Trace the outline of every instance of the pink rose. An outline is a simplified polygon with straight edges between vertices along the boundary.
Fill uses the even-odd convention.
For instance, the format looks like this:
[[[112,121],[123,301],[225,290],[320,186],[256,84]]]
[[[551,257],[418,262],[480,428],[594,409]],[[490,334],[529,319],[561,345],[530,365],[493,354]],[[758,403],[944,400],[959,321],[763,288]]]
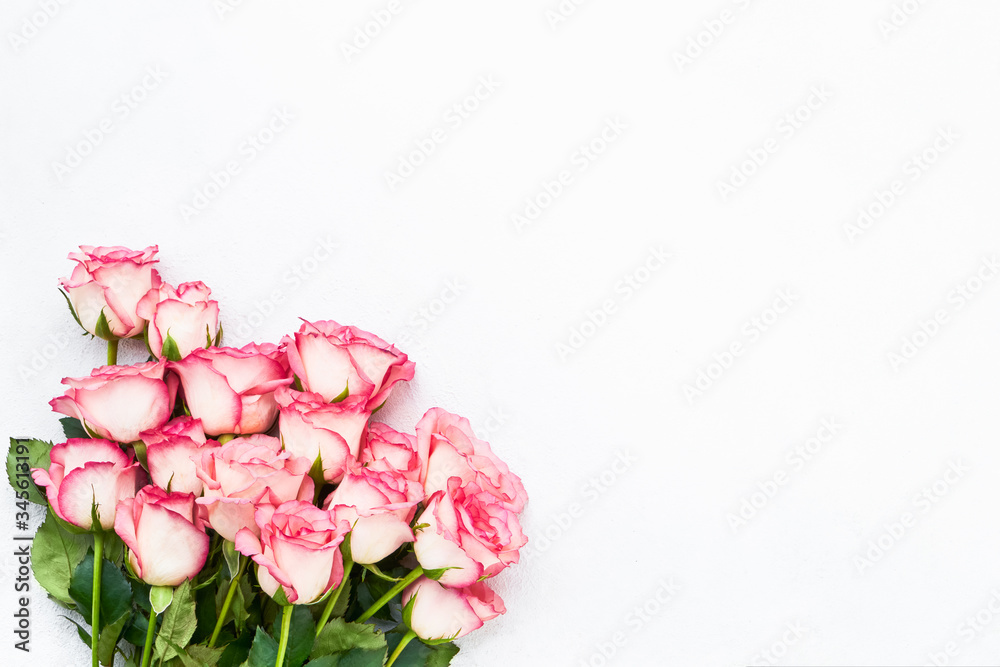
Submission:
[[[286,387],[281,387],[273,394],[280,408],[279,427],[284,448],[298,456],[307,457],[312,463],[320,456],[325,479],[335,482],[339,480],[348,462],[357,460],[362,434],[370,414],[365,406],[367,401],[362,397],[350,397],[337,403],[328,403],[319,394],[296,391]]]
[[[269,429],[277,417],[278,407],[273,395],[274,390],[292,382],[279,349],[271,344],[258,345],[251,343],[239,349],[225,347],[195,350],[179,362],[168,362],[168,368],[179,375],[185,401],[191,416],[201,419],[205,433],[209,435],[262,433]]]
[[[298,333],[283,339],[292,371],[296,374],[305,390],[319,394],[329,403],[347,396],[363,396],[366,400],[368,410],[373,411],[382,405],[397,382],[412,379],[415,365],[404,354],[388,343],[372,334],[351,326],[342,326],[333,321],[320,321],[314,323],[304,322]]]
[[[438,579],[442,584],[451,587],[467,587],[481,578],[494,576],[508,566],[518,562],[520,550],[527,542],[515,512],[509,509],[491,493],[481,490],[474,482],[462,487],[460,478],[452,477],[446,490],[434,492],[425,503],[425,509],[417,520],[417,524],[428,524],[417,532],[414,550],[416,558],[424,569],[450,568]]]
[[[194,458],[201,459],[202,450],[209,449],[219,445],[214,441],[207,441],[199,420],[184,416],[170,421],[162,427],[141,433],[140,438],[145,445],[147,465],[152,482],[160,488],[182,493],[192,493],[196,496],[202,495],[203,483],[196,473]]]
[[[414,540],[410,525],[416,506],[423,498],[423,490],[419,483],[410,481],[394,470],[378,470],[374,467],[365,468],[352,464],[333,493],[325,500],[324,508],[333,510],[337,518],[346,519],[352,526],[350,546],[353,560],[358,563],[369,564],[377,563],[404,544]]]
[[[224,445],[203,451],[197,469],[197,474],[204,484],[204,495],[195,502],[206,507],[208,524],[226,540],[234,541],[238,530],[248,527],[256,534],[257,528],[254,519],[255,505],[269,504],[276,505],[293,500],[313,500],[314,483],[308,475],[311,465],[309,460],[281,451],[279,439],[263,435],[253,435],[235,439]]]
[[[210,539],[195,511],[194,495],[190,493],[169,493],[155,486],[146,486],[133,497],[119,501],[114,528],[128,548],[128,563],[138,578],[150,585],[174,587],[196,576],[204,566],[208,555]]]
[[[423,475],[423,462],[417,452],[417,442],[415,436],[398,432],[387,425],[379,422],[370,422],[366,430],[360,455],[360,462],[365,465],[381,460],[385,461],[388,466],[399,471],[405,477],[418,483]]]
[[[103,312],[112,336],[119,338],[131,337],[142,333],[145,323],[136,311],[138,302],[151,289],[159,285],[160,279],[152,265],[159,261],[154,258],[159,249],[154,245],[137,252],[120,246],[106,247],[80,246],[81,253],[71,253],[68,258],[78,262],[70,277],[61,279],[60,284],[64,288],[75,315],[84,329],[94,335],[98,335],[97,324]]]
[[[420,577],[404,590],[402,600],[404,607],[414,598],[408,621],[410,628],[422,639],[431,641],[461,637],[481,627],[484,623],[506,612],[504,604],[499,595],[480,582],[463,589],[448,588],[426,577]]]
[[[131,366],[106,366],[95,369],[88,378],[63,378],[62,383],[70,386],[65,395],[49,401],[54,411],[79,419],[84,426],[99,437],[123,443],[138,441],[141,432],[156,428],[166,423],[173,409],[177,388],[177,379],[171,375],[164,378],[165,367],[163,362],[148,362]]]
[[[96,508],[102,530],[110,530],[115,524],[116,506],[121,499],[134,497],[138,488],[145,483],[145,473],[137,462],[133,462],[114,442],[98,439],[72,439],[53,447],[50,453],[50,465],[48,470],[38,468],[31,471],[36,484],[46,487],[46,495],[53,510],[61,519],[86,530],[93,530],[92,508]]]
[[[459,477],[463,484],[474,482],[483,490],[493,494],[508,507],[517,512],[522,511],[528,497],[519,477],[511,472],[506,464],[493,453],[488,443],[476,438],[468,420],[438,408],[431,408],[416,425],[417,449],[422,459],[427,462],[423,484],[428,495],[446,488],[450,477]]]
[[[311,604],[339,585],[343,577],[343,561],[339,546],[350,529],[348,521],[334,519],[330,512],[322,510],[308,502],[290,501],[276,507],[265,505],[260,507],[255,514],[256,532],[248,528],[239,531],[234,545],[238,551],[252,558],[258,565],[257,575],[260,587],[273,598],[280,585],[287,600],[293,604]]]
[[[181,359],[194,350],[208,347],[220,343],[219,308],[218,301],[210,300],[211,290],[201,282],[180,283],[177,289],[166,283],[152,289],[138,302],[136,309],[138,315],[148,321],[147,340],[150,351],[157,359],[163,356],[164,341],[169,337],[176,346]]]

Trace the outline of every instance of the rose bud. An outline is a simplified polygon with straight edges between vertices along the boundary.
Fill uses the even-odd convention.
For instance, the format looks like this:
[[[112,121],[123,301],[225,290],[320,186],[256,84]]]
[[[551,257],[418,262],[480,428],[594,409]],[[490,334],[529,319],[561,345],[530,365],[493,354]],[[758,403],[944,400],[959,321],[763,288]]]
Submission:
[[[152,483],[161,488],[180,493],[191,493],[198,497],[202,494],[203,483],[196,473],[194,458],[200,460],[202,451],[219,445],[214,441],[207,441],[199,420],[184,416],[172,420],[162,427],[141,433],[140,438],[146,447],[146,459]]]
[[[506,612],[504,604],[499,595],[480,582],[463,589],[448,588],[426,577],[420,577],[404,590],[402,597],[404,608],[413,600],[409,613],[408,624],[417,636],[428,641],[451,639],[461,637],[481,627],[484,623]]]
[[[142,333],[145,322],[136,312],[138,301],[151,289],[159,285],[161,280],[152,265],[159,261],[154,258],[159,249],[154,245],[137,252],[120,246],[106,247],[80,246],[81,253],[71,253],[68,257],[78,263],[70,277],[61,279],[60,284],[64,288],[75,317],[87,332],[102,337],[123,338],[135,336]],[[97,326],[103,314],[107,329]]]
[[[210,539],[195,511],[194,495],[190,493],[169,493],[155,486],[146,486],[133,497],[119,501],[114,528],[128,548],[128,564],[138,578],[150,585],[174,587],[196,576],[204,566],[208,555]]]
[[[133,461],[115,443],[100,439],[71,439],[64,443],[56,445],[50,450],[50,469],[32,468],[32,476],[36,484],[46,487],[46,495],[53,510],[58,517],[85,530],[94,530],[92,510],[96,511],[100,524],[99,529],[110,530],[114,526],[117,503],[122,499],[134,497],[138,488],[145,484],[146,475],[138,463]]]
[[[373,467],[365,468],[352,464],[333,493],[325,500],[324,508],[333,510],[336,517],[346,519],[352,527],[350,547],[353,561],[362,564],[373,564],[380,561],[404,544],[415,540],[410,525],[416,506],[423,498],[423,490],[419,483],[410,481],[394,470],[378,470]]]
[[[384,461],[387,466],[398,471],[405,477],[413,481],[419,482],[423,474],[423,464],[417,452],[417,442],[415,436],[398,432],[387,425],[379,422],[369,422],[363,439],[363,443],[360,455],[360,462],[365,465],[378,461]]]
[[[248,528],[241,529],[236,537],[235,546],[239,552],[252,558],[258,566],[257,574],[260,587],[273,598],[280,586],[288,602],[294,604],[311,604],[339,585],[343,577],[343,559],[339,548],[351,525],[347,521],[335,519],[330,513],[304,501],[290,501],[275,507],[263,504],[257,511],[254,518],[258,534]]]
[[[218,301],[210,300],[211,290],[201,282],[182,283],[176,288],[166,283],[152,289],[137,303],[136,313],[148,322],[147,331],[147,343],[152,354],[159,359],[164,355],[164,343],[168,338],[172,340],[178,359],[185,357],[193,350],[209,347],[220,343],[219,308]]]
[[[431,408],[416,425],[417,447],[422,459],[427,461],[425,475],[423,480],[425,491],[428,495],[446,488],[450,477],[459,477],[463,484],[474,482],[483,490],[493,494],[509,508],[517,512],[522,511],[528,497],[519,477],[511,472],[506,464],[493,453],[488,443],[476,438],[468,420],[438,408]]]
[[[494,576],[508,566],[519,561],[519,551],[527,542],[515,512],[509,509],[492,494],[481,490],[474,482],[462,487],[460,478],[452,477],[446,490],[436,492],[427,500],[425,509],[417,520],[417,525],[426,524],[417,534],[414,549],[417,560],[425,570],[448,568],[437,581],[450,587],[467,587],[481,578]]]
[[[382,405],[397,382],[411,380],[414,374],[414,365],[405,354],[375,335],[351,326],[342,326],[333,321],[305,322],[294,336],[287,336],[281,341],[286,347],[289,364],[305,390],[319,394],[328,402],[340,400],[348,396],[361,396],[365,398],[367,410],[373,411]]]
[[[99,437],[123,443],[137,442],[141,432],[159,427],[167,422],[173,409],[178,380],[172,376],[164,377],[165,367],[163,362],[148,362],[131,366],[106,366],[95,369],[89,378],[63,378],[62,383],[70,386],[66,394],[49,401],[54,411],[79,419],[87,429]]]
[[[225,347],[196,350],[179,362],[168,362],[168,368],[179,375],[185,401],[191,416],[200,419],[207,435],[263,433],[269,429],[277,417],[278,407],[273,395],[276,388],[292,383],[278,347],[270,344],[257,345],[252,343],[238,349]]]
[[[262,434],[235,439],[224,445],[203,450],[197,466],[197,475],[204,484],[204,496],[196,499],[196,503],[206,507],[208,525],[227,540],[234,541],[238,531],[246,527],[256,534],[257,529],[254,519],[255,505],[278,505],[291,500],[313,500],[314,483],[308,475],[311,465],[310,461],[280,450],[280,440]]]
[[[362,397],[350,397],[337,403],[328,403],[319,394],[295,391],[287,387],[280,387],[273,393],[280,409],[279,428],[284,448],[297,456],[302,456],[313,462],[320,456],[325,480],[338,482],[349,462],[357,461],[361,438],[370,413],[365,407],[367,401]]]

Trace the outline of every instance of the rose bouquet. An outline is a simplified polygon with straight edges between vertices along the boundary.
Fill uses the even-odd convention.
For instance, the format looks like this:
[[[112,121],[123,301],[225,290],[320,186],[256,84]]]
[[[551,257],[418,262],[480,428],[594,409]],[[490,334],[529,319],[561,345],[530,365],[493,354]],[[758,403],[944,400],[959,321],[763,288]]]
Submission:
[[[312,667],[447,665],[458,650],[452,642],[506,611],[488,581],[515,562],[526,541],[518,520],[527,498],[520,480],[474,433],[467,419],[432,407],[408,434],[371,419],[399,383],[412,379],[415,365],[402,351],[371,333],[331,321],[308,322],[279,342],[223,348],[218,304],[202,282],[167,285],[155,270],[157,248],[85,247],[70,256],[77,266],[61,284],[73,316],[86,332],[108,341],[108,363],[84,377],[65,378],[66,392],[49,403],[63,417],[64,443],[12,438],[7,471],[23,512],[31,501],[48,507],[32,545],[34,576],[53,601],[83,617],[73,621],[92,654],[92,666],[111,665],[119,653],[127,666]],[[123,339],[144,340],[150,360],[130,366],[117,366],[118,344]]]

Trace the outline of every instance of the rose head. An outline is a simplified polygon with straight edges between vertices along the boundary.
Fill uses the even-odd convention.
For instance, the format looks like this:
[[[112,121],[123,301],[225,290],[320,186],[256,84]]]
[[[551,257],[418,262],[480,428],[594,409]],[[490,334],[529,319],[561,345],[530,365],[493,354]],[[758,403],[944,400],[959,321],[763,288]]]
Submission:
[[[139,579],[153,586],[177,586],[187,579],[193,579],[204,566],[209,552],[209,538],[195,510],[195,496],[190,493],[169,493],[155,486],[145,486],[135,496],[119,501],[114,528],[128,548],[128,562],[131,569]]]
[[[379,422],[370,422],[366,430],[360,455],[360,462],[365,465],[379,461],[384,461],[387,466],[398,471],[408,479],[419,482],[423,474],[423,463],[417,452],[417,442],[415,436],[398,432],[387,425]]]
[[[370,414],[366,407],[367,400],[362,397],[349,397],[337,403],[328,403],[319,394],[295,391],[287,387],[281,387],[274,394],[280,408],[279,427],[284,448],[297,456],[307,457],[312,463],[320,456],[325,479],[335,482],[340,479],[348,462],[356,461],[359,453],[362,434]]]
[[[424,569],[453,568],[444,572],[439,581],[448,587],[463,587],[471,585],[482,577],[493,577],[508,566],[518,562],[520,550],[527,542],[515,512],[509,509],[492,494],[481,490],[474,482],[462,487],[460,478],[454,477],[449,480],[448,489],[432,493],[416,523],[427,526],[417,532],[414,548],[416,558]]]
[[[165,340],[168,336],[172,339],[181,358],[187,356],[191,351],[212,346],[216,342],[219,332],[219,306],[217,301],[210,300],[211,290],[201,282],[182,283],[176,288],[164,282],[150,290],[137,304],[136,311],[139,316],[148,321],[147,332],[148,347],[156,358],[162,358]]]
[[[463,484],[474,482],[483,490],[493,494],[505,505],[516,512],[522,511],[528,497],[519,477],[511,472],[506,464],[493,453],[488,443],[476,438],[468,420],[438,408],[431,408],[416,425],[417,448],[422,460],[427,461],[423,482],[427,495],[446,488],[450,477],[459,477]]]
[[[56,445],[51,449],[49,469],[32,469],[32,476],[36,484],[46,487],[46,495],[53,510],[62,520],[86,530],[94,530],[92,510],[96,511],[101,529],[110,530],[114,525],[117,504],[120,500],[133,497],[145,481],[146,475],[138,463],[134,462],[114,442],[98,439],[71,439],[64,443]]]
[[[60,284],[64,288],[75,315],[84,329],[94,335],[99,335],[98,322],[102,313],[113,336],[119,338],[131,337],[142,333],[145,322],[136,312],[138,302],[151,289],[159,285],[160,279],[153,266],[158,248],[154,245],[140,251],[133,251],[120,246],[106,247],[80,246],[81,253],[71,253],[68,258],[78,262],[70,277],[61,279]]]
[[[412,606],[409,611],[408,624],[418,637],[429,641],[461,637],[481,627],[484,623],[506,612],[502,599],[482,582],[460,589],[448,588],[426,577],[421,577],[403,591],[402,600],[404,607],[412,601]]]
[[[236,537],[235,546],[238,551],[252,558],[259,567],[257,573],[261,588],[273,598],[280,586],[287,600],[293,604],[311,604],[339,585],[343,577],[343,561],[339,546],[350,529],[348,521],[335,519],[330,513],[304,501],[290,501],[277,506],[262,505],[254,515],[258,535],[248,527],[240,530]]]
[[[315,323],[305,322],[294,336],[287,336],[281,341],[286,347],[289,364],[305,390],[319,394],[328,402],[347,396],[363,396],[369,411],[373,411],[384,403],[396,382],[413,379],[414,365],[405,354],[375,335],[351,326],[342,326],[332,321],[320,321]]]
[[[195,459],[201,460],[202,450],[219,446],[215,441],[207,441],[199,420],[184,416],[170,421],[162,427],[141,433],[140,438],[146,447],[146,458],[149,472],[153,483],[160,488],[182,493],[192,493],[196,496],[202,495],[203,483],[196,473]]]
[[[65,394],[52,400],[50,405],[54,411],[79,419],[87,429],[99,437],[123,443],[138,441],[141,432],[159,427],[166,423],[173,409],[177,386],[177,378],[165,375],[164,362],[148,362],[131,366],[106,366],[95,369],[89,378],[63,378],[62,383],[70,387]]]
[[[225,347],[195,350],[179,362],[169,362],[167,367],[179,376],[186,404],[192,416],[201,420],[205,433],[209,435],[262,433],[269,429],[277,417],[278,407],[273,395],[276,388],[292,383],[279,348],[270,344],[257,345],[252,343],[238,349]]]
[[[258,528],[254,522],[255,506],[266,504],[277,505],[293,500],[313,500],[314,483],[308,475],[311,465],[311,461],[280,450],[280,440],[263,434],[234,439],[224,445],[202,450],[196,473],[204,485],[204,496],[195,501],[206,508],[208,524],[225,539],[233,542],[239,529],[248,528],[255,534]]]
[[[375,564],[398,549],[402,544],[413,541],[414,537],[409,525],[417,505],[423,498],[423,491],[419,483],[408,480],[396,471],[361,467],[352,463],[336,489],[325,501],[324,507],[333,510],[337,518],[346,519],[352,527],[350,547],[353,561],[363,564]]]

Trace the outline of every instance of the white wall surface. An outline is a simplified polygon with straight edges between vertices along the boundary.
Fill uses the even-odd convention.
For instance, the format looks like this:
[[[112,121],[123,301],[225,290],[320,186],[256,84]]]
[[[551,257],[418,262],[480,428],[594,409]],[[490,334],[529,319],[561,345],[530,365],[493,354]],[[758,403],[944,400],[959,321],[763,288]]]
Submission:
[[[103,359],[103,343],[79,336],[55,285],[72,268],[65,255],[81,244],[159,245],[166,281],[203,280],[220,300],[228,344],[278,340],[303,317],[353,323],[400,344],[417,362],[416,380],[396,391],[381,418],[404,430],[434,404],[470,417],[524,481],[531,498],[523,520],[532,541],[522,561],[495,580],[509,613],[465,639],[455,665],[991,665],[1000,664],[1000,451],[998,437],[1000,292],[997,181],[1000,132],[1000,4],[986,0],[720,0],[697,2],[626,0],[280,2],[263,0],[129,1],[6,0],[0,10],[0,285],[3,307],[0,421],[4,434],[59,438],[59,424],[47,406],[64,376],[84,376]],[[12,650],[14,549],[3,547],[0,650],[8,665],[84,665],[89,654],[58,608],[33,589],[31,658]],[[430,140],[434,151],[393,189],[384,176]],[[352,55],[344,46],[391,4],[391,21]],[[1,534],[15,536],[13,493],[2,496]],[[278,113],[290,116],[259,150],[249,143]],[[534,216],[518,229],[511,215]]]

